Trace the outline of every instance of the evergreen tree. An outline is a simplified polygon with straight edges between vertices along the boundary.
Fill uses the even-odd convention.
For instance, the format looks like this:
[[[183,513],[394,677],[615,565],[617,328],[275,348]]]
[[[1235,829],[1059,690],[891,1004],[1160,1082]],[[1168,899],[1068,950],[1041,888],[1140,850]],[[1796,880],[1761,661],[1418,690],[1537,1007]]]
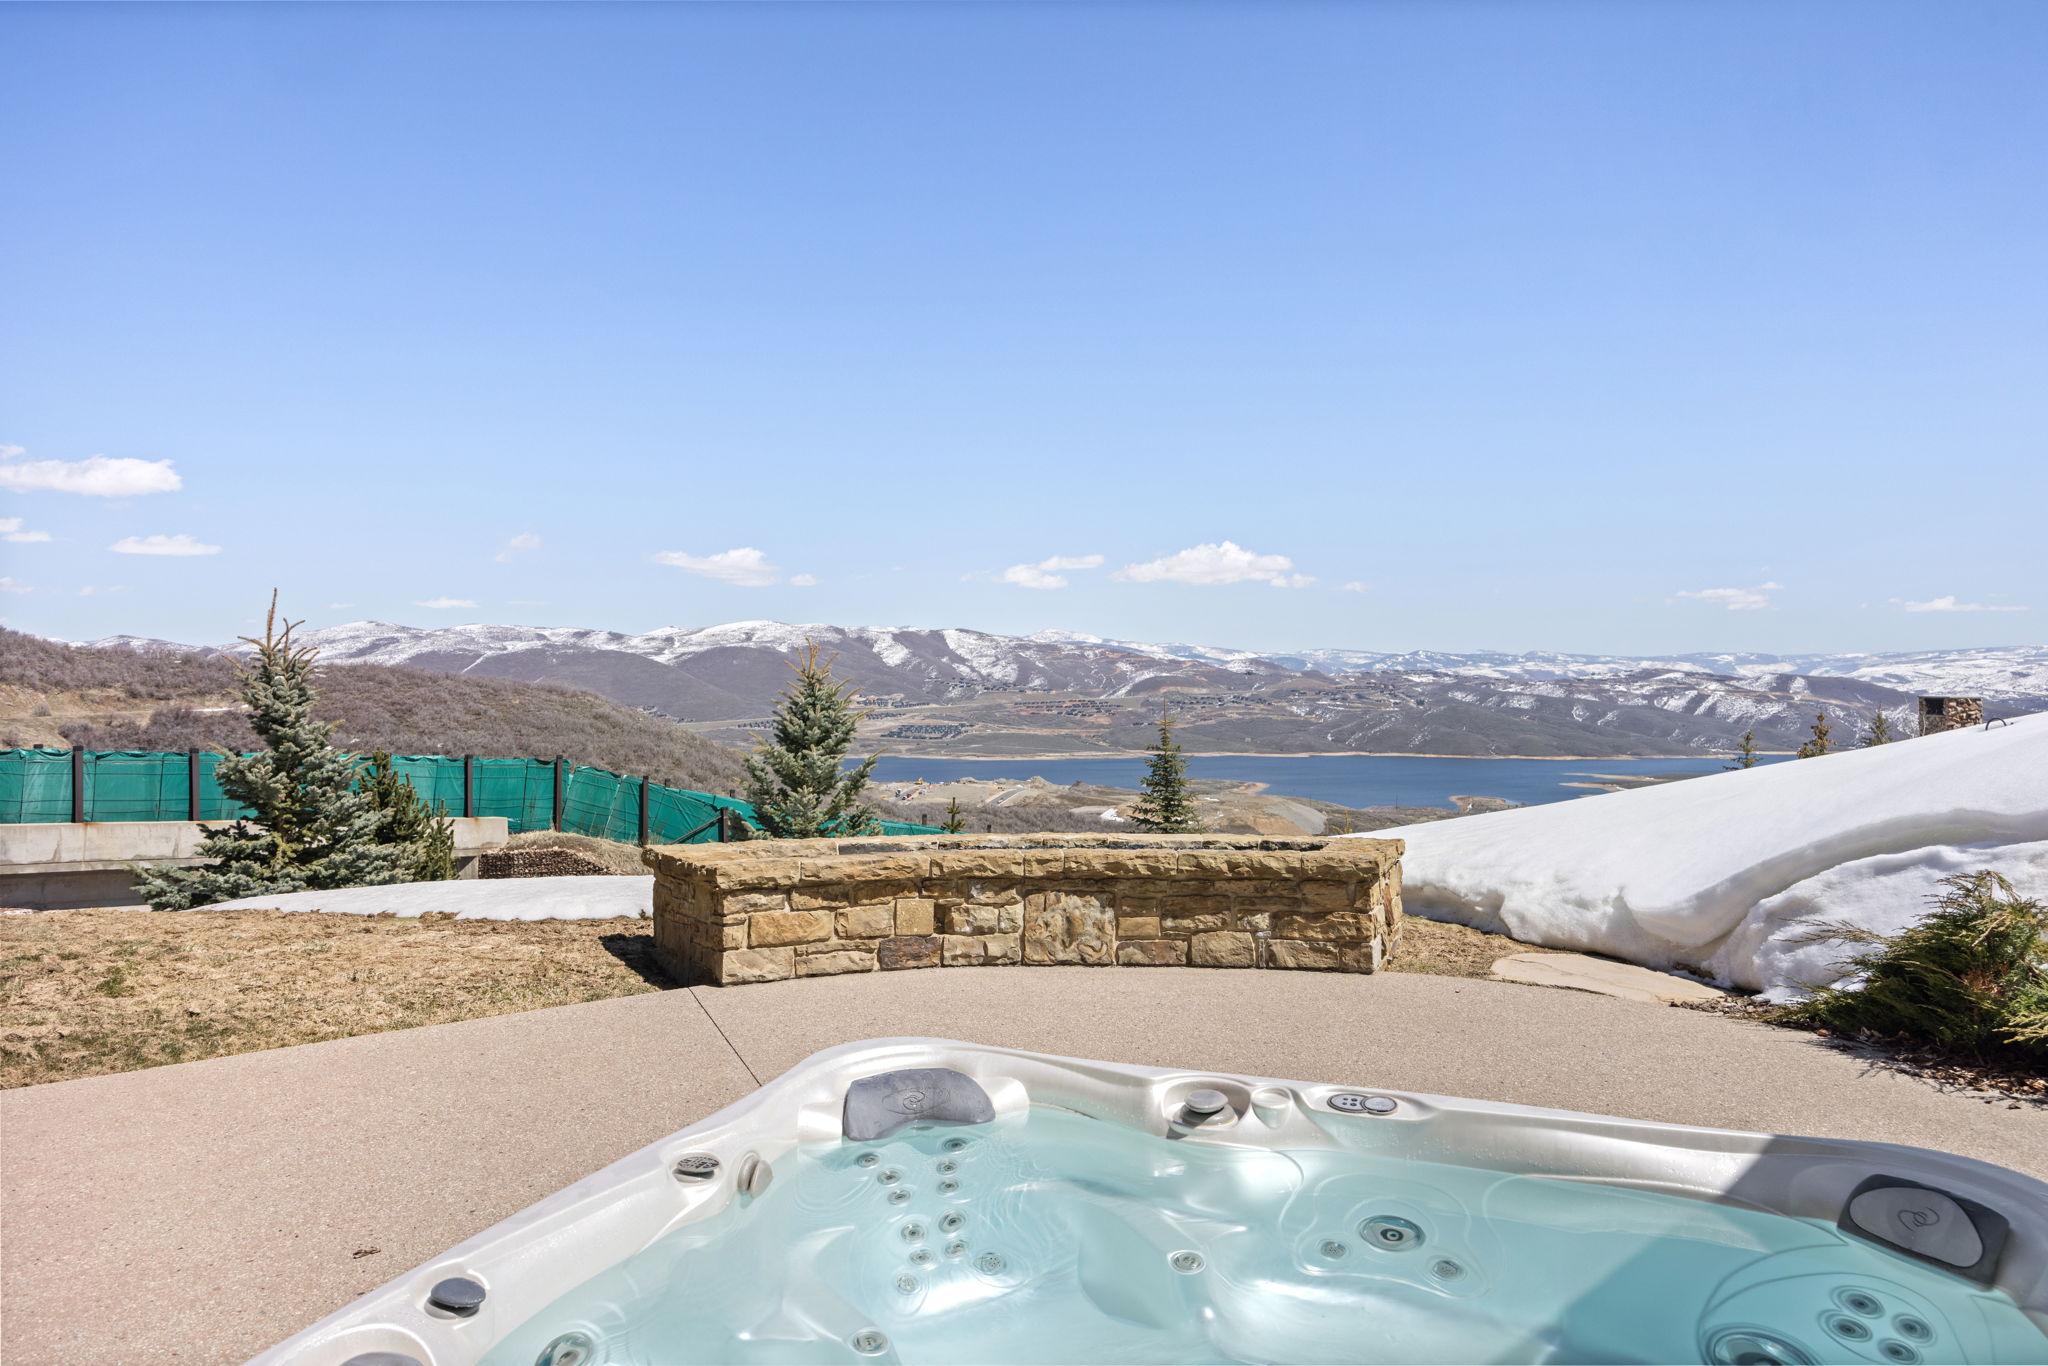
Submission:
[[[275,592],[262,639],[242,638],[256,650],[250,664],[236,663],[247,722],[267,748],[249,755],[225,754],[216,772],[225,795],[256,813],[227,826],[205,827],[199,853],[216,861],[201,867],[140,870],[138,888],[154,910],[176,910],[261,894],[393,883],[408,879],[411,863],[405,848],[376,841],[379,813],[367,794],[355,790],[351,760],[329,743],[335,724],[315,721],[314,648],[293,645],[292,634],[302,623],[286,622],[278,630]]]
[[[945,818],[939,829],[946,833],[962,833],[965,828],[965,816],[960,807],[957,797],[950,799]]]
[[[1890,743],[1895,738],[1892,734],[1888,715],[1880,708],[1873,715],[1868,729],[1860,742],[1861,747],[1868,747]]]
[[[1739,742],[1735,754],[1735,761],[1725,767],[1731,770],[1753,768],[1759,763],[1759,752],[1755,742],[1753,729],[1746,732]]]
[[[1186,759],[1172,733],[1174,723],[1169,710],[1162,708],[1157,741],[1147,749],[1151,755],[1142,785],[1144,795],[1131,808],[1130,815],[1139,828],[1150,833],[1201,833],[1201,827],[1186,776]]]
[[[1824,711],[1817,715],[1811,730],[1811,738],[1800,745],[1795,755],[1799,758],[1817,757],[1829,753],[1833,747],[1830,737],[1831,729]]]
[[[835,681],[831,668],[837,657],[820,662],[818,646],[808,643],[801,657],[788,665],[797,677],[778,702],[771,732],[744,760],[748,797],[767,835],[776,839],[866,835],[879,831],[874,809],[858,800],[880,755],[872,755],[854,769],[841,771],[863,713],[854,711],[846,699],[855,684]]]
[[[367,768],[358,774],[357,788],[369,796],[378,816],[375,837],[377,844],[399,846],[407,851],[410,881],[452,880],[456,875],[453,859],[453,832],[443,804],[428,805],[406,777],[396,771],[389,753],[380,749],[372,753]]]

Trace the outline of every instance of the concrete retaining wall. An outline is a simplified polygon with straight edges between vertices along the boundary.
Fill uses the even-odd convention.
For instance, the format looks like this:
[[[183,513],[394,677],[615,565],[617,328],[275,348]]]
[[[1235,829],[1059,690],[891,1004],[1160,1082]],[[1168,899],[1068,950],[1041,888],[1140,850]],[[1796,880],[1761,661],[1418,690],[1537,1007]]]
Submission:
[[[0,824],[0,906],[41,910],[136,904],[131,865],[194,866],[208,861],[197,854],[204,828],[195,821]],[[510,836],[506,818],[452,818],[458,876],[474,876],[475,859],[485,851],[505,846]]]

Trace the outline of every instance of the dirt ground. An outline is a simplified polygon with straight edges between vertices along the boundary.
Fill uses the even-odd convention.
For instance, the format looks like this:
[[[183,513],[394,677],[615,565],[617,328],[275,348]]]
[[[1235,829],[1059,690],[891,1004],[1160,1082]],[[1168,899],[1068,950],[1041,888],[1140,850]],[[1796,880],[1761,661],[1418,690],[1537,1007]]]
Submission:
[[[417,919],[295,912],[79,910],[0,915],[0,1087],[15,1087],[664,989],[674,985],[654,963],[648,921],[633,919],[522,922],[467,920],[432,915]],[[1530,947],[1507,938],[1410,917],[1388,971],[1485,977],[1493,960]]]
[[[363,1034],[649,992],[672,985],[653,963],[648,921],[636,920],[512,922],[261,911],[175,912],[82,910],[0,915],[0,1087],[15,1087]]]

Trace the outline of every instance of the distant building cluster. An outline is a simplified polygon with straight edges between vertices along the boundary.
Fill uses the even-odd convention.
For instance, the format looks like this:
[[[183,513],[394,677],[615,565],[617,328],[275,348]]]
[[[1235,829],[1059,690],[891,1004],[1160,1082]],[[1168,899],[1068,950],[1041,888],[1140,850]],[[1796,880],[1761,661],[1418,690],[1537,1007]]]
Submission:
[[[928,723],[897,726],[883,733],[881,738],[893,739],[944,740],[957,737],[970,727],[964,723]]]
[[[1089,699],[1062,702],[1025,702],[1012,704],[1014,709],[1022,715],[1070,716],[1111,716],[1120,709],[1117,705]]]

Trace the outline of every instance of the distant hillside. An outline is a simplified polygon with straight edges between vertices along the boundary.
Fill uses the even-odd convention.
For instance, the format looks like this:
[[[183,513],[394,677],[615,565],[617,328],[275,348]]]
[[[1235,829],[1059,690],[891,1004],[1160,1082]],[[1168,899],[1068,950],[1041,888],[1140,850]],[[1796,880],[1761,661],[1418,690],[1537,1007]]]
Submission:
[[[346,749],[514,757],[555,757],[697,790],[724,792],[739,787],[742,775],[737,753],[667,721],[574,688],[506,679],[459,676],[411,668],[358,664],[326,666],[319,671],[322,717],[342,721],[335,742]],[[234,705],[234,665],[217,652],[142,651],[122,646],[71,646],[0,628],[0,747],[74,743],[97,749],[178,750],[195,747],[251,748],[257,742]]]

